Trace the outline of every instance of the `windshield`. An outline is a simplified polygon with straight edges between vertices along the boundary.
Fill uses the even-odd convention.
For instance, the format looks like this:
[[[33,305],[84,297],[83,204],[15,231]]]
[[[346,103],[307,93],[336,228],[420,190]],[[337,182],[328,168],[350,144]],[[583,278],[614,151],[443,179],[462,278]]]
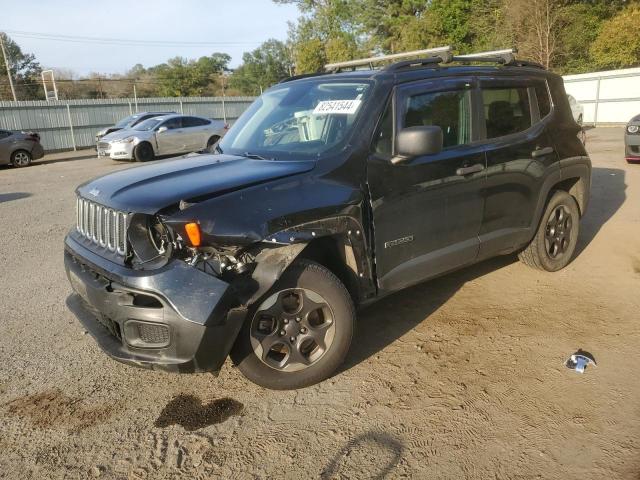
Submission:
[[[115,127],[122,128],[126,127],[128,125],[132,122],[137,118],[137,115],[131,115],[121,120],[115,124]]]
[[[141,131],[148,131],[152,130],[157,126],[163,121],[163,119],[155,117],[156,118],[151,118],[144,121],[133,127],[134,130]]]
[[[297,82],[278,87],[267,92],[254,102],[238,120],[220,143],[217,151],[238,155],[251,155],[277,159],[289,159],[316,158],[330,149],[341,145],[353,127],[355,120],[370,87],[369,83],[323,82],[325,83]]]

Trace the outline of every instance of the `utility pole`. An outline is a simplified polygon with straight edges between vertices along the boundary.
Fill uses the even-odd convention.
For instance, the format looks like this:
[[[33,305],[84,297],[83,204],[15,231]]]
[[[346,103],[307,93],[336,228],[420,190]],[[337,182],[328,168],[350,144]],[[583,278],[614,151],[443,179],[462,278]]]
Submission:
[[[3,38],[4,34],[3,32],[0,32],[0,48],[2,52],[9,82],[14,101],[18,101],[17,100],[16,94],[10,69],[8,59],[5,51]]]

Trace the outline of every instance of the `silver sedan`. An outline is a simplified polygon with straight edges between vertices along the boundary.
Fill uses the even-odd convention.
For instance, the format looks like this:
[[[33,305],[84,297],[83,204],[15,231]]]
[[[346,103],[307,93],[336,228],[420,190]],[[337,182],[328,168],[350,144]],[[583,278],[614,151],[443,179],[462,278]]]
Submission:
[[[148,161],[160,156],[175,155],[205,150],[212,151],[217,143],[225,135],[227,126],[221,120],[212,120],[201,117],[174,114],[155,117],[144,121],[132,128],[111,133],[102,138],[97,146],[98,156],[108,156],[115,160],[125,160]]]

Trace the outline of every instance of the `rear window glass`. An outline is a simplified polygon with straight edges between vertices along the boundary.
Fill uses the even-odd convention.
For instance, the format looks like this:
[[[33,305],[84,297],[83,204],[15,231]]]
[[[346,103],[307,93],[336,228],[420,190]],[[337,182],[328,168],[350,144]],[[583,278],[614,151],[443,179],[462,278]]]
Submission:
[[[546,84],[538,84],[535,86],[535,90],[539,108],[540,118],[543,118],[550,113],[551,109],[551,103],[548,89]],[[575,98],[573,101],[575,102]]]
[[[484,110],[484,116],[486,124],[487,138],[495,138],[527,130],[532,124],[529,97],[527,88],[486,88],[482,90],[482,94]]]

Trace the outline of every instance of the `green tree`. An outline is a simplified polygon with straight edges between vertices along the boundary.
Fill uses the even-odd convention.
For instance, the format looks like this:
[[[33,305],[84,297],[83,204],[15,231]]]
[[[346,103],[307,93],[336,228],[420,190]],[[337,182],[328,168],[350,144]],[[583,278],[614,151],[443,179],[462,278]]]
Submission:
[[[18,100],[31,100],[44,98],[44,92],[39,84],[39,77],[42,69],[40,65],[36,60],[33,54],[22,52],[20,46],[4,33],[0,32],[2,37]],[[0,61],[0,99],[13,100],[7,75],[7,71],[5,66],[4,61]]]
[[[222,53],[215,53],[208,57],[202,57],[197,60],[191,60],[181,57],[172,58],[165,63],[151,68],[147,71],[155,75],[159,84],[158,93],[163,96],[200,96],[206,94],[217,81],[222,72],[226,69],[231,57]]]
[[[640,25],[640,5],[634,4],[627,7],[614,17],[604,23],[599,34],[589,50],[597,68],[623,68],[640,66],[640,35],[638,35],[638,25]]]
[[[230,87],[236,89],[243,94],[252,95],[259,94],[261,90],[265,89],[292,74],[292,61],[290,51],[286,44],[278,40],[270,39],[252,52],[248,52],[243,55],[243,64],[237,68],[231,77],[230,82]]]

